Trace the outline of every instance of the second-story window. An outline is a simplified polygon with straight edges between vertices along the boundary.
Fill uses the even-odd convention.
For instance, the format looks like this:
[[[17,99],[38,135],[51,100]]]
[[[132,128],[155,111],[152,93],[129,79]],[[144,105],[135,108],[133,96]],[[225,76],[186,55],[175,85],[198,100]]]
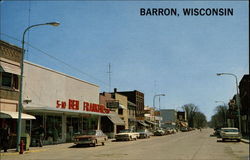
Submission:
[[[3,72],[2,73],[2,84],[1,85],[5,87],[11,87],[12,83],[12,74],[11,73]]]
[[[118,114],[121,115],[123,115],[123,109],[119,108],[118,110]]]
[[[14,89],[18,89],[18,85],[19,81],[18,75],[13,74],[5,72],[3,72],[0,74],[1,76],[1,86],[10,88]]]

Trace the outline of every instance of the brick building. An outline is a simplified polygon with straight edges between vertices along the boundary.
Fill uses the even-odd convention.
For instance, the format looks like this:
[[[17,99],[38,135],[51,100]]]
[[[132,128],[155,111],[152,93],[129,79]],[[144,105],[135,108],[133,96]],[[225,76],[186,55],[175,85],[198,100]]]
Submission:
[[[119,91],[119,93],[115,87],[114,92],[116,93],[123,94],[121,95],[127,96],[128,100],[129,101],[135,104],[136,106],[136,119],[139,120],[144,120],[144,95],[143,93],[136,90],[132,91]]]
[[[249,113],[250,101],[250,75],[248,74],[249,75],[244,75],[240,82],[239,86],[240,92],[241,106],[242,106],[241,110],[241,114],[242,130],[242,134],[245,135],[249,135],[249,125],[250,125],[249,121],[249,117],[250,111]]]

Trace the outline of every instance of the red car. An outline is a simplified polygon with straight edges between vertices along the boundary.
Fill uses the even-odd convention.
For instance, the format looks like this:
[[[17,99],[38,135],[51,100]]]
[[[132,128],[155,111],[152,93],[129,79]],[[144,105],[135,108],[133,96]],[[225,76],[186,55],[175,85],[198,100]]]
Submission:
[[[100,130],[87,130],[89,131],[84,131],[83,134],[75,136],[74,139],[74,143],[78,145],[84,144],[88,144],[94,147],[99,144],[104,145],[105,143],[108,139],[107,135],[106,135]]]

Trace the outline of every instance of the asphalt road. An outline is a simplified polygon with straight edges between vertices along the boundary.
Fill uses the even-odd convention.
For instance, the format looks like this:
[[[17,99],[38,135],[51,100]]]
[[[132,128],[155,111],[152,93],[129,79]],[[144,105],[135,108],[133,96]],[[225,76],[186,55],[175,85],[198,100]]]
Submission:
[[[176,134],[157,137],[152,137],[149,139],[140,139],[136,141],[122,142],[108,141],[105,146],[89,147],[76,147],[71,143],[62,144],[58,145],[53,145],[47,146],[40,148],[33,148],[28,152],[22,155],[15,154],[11,154],[2,155],[0,159],[3,160],[41,160],[60,159],[69,160],[73,159],[96,160],[168,160],[212,160],[239,160],[237,159],[249,160],[249,145],[241,142],[225,142],[217,141],[217,137],[210,137],[213,131],[212,129],[205,129],[201,132],[197,130],[188,132],[179,132]]]

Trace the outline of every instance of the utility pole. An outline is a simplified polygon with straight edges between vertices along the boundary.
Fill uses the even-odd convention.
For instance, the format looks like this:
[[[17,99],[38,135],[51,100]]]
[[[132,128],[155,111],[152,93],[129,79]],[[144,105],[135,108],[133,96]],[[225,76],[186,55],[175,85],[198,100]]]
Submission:
[[[108,71],[107,73],[109,74],[109,92],[111,92],[111,72],[112,74],[111,69],[111,64],[109,62]]]

